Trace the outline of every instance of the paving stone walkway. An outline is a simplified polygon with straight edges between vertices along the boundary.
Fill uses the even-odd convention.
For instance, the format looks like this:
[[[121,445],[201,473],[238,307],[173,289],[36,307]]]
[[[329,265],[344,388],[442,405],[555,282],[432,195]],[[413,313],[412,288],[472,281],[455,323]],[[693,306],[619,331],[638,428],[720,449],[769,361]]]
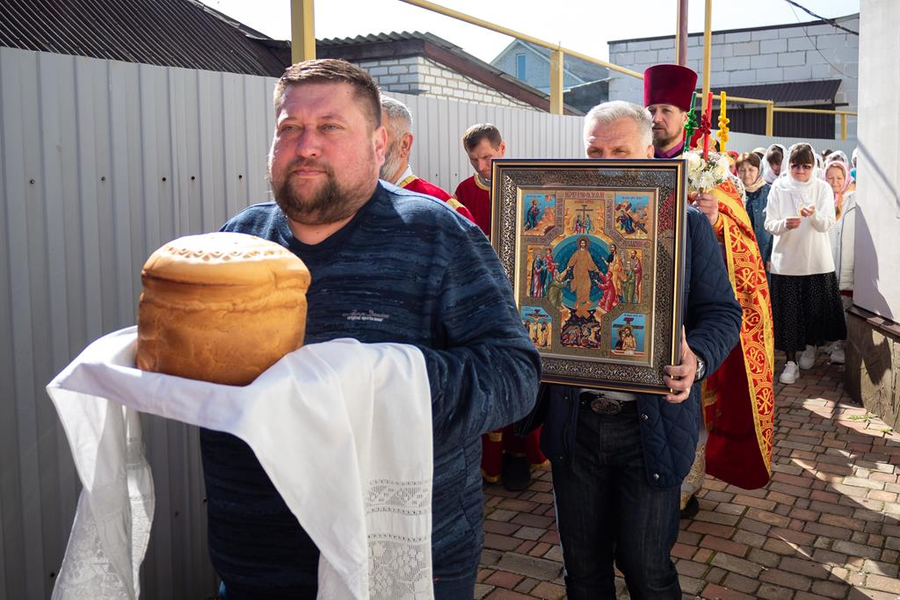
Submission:
[[[817,364],[790,387],[776,383],[775,443],[772,479],[766,489],[747,491],[708,477],[699,495],[701,511],[692,521],[681,521],[681,533],[672,554],[679,572],[684,599],[749,600],[755,598],[779,600],[840,599],[900,600],[900,468],[900,437],[881,420],[850,401],[842,389],[843,367],[829,364],[826,355],[820,354]],[[551,473],[537,471],[527,492],[512,493],[498,484],[485,487],[485,547],[475,597],[491,600],[564,599],[560,549],[554,516]],[[620,576],[617,581],[620,598],[629,598]],[[781,355],[775,373],[780,373],[784,359]]]

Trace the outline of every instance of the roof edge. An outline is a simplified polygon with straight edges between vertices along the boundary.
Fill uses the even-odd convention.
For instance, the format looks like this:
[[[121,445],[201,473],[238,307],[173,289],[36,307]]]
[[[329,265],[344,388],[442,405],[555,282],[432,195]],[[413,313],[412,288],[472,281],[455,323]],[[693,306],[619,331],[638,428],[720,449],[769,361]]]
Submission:
[[[406,56],[424,56],[497,91],[540,110],[548,110],[550,103],[548,95],[492,65],[470,54],[459,46],[431,33],[409,32],[404,31],[369,35],[352,38],[334,38],[316,41],[323,45],[316,50],[322,54],[342,54],[346,60],[377,60],[385,58],[400,58]],[[572,115],[583,115],[581,111],[565,104],[565,113]],[[382,52],[364,51],[366,45],[370,47],[383,44]],[[398,42],[406,43],[403,48],[387,46]]]
[[[522,39],[514,38],[510,43],[493,58],[489,63],[493,65],[494,62],[499,60],[500,58],[504,56],[512,50],[514,46],[519,45],[523,45]]]
[[[831,25],[826,21],[820,20],[806,22],[789,24],[778,24],[774,25],[722,30],[715,30],[710,33],[713,35],[758,31],[776,29],[783,29],[797,27],[806,27],[818,25]],[[609,45],[629,42],[648,41],[654,41],[668,39],[673,39],[677,36],[673,35],[633,38],[614,40],[610,40],[606,43]],[[837,22],[859,18],[860,13],[854,13],[852,14],[829,19]],[[688,37],[701,37],[705,34],[702,32],[688,33]]]

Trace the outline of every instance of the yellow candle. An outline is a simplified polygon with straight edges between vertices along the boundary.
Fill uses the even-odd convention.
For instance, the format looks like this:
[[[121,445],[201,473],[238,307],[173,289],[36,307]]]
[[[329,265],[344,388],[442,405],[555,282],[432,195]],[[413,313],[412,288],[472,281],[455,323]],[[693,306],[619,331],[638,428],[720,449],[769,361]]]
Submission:
[[[718,118],[718,122],[719,130],[716,135],[719,140],[719,152],[724,155],[726,152],[726,146],[728,139],[728,126],[729,120],[726,115],[726,94],[723,90],[720,94],[720,114]]]

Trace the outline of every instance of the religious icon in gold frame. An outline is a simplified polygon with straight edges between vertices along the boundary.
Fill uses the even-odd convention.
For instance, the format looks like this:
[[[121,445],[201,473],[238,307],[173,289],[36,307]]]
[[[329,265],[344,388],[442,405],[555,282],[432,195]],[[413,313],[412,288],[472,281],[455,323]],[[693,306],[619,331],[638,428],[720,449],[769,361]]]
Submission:
[[[663,366],[678,363],[682,324],[686,182],[683,160],[532,160],[502,159],[493,161],[492,196],[492,241],[512,285],[523,325],[543,357],[542,381],[589,387],[664,394],[669,392],[663,381]]]

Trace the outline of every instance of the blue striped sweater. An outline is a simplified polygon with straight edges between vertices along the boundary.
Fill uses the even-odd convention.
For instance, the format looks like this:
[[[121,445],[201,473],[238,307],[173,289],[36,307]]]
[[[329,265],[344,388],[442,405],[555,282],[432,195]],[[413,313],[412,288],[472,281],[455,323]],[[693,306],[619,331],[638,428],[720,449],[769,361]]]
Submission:
[[[222,230],[252,234],[287,247],[304,261],[313,276],[308,295],[307,344],[349,336],[366,343],[395,342],[416,345],[424,354],[431,388],[434,432],[433,563],[435,577],[455,577],[477,568],[482,540],[482,503],[480,465],[480,434],[503,426],[526,415],[535,401],[541,362],[519,319],[511,289],[493,249],[478,228],[435,199],[379,184],[369,202],[340,230],[317,245],[305,245],[292,236],[285,214],[272,202],[251,206],[230,220]],[[248,447],[233,436],[202,429],[201,442],[208,501],[210,551],[214,566],[226,585],[228,599],[278,597],[314,597],[318,552],[284,503]],[[310,460],[329,460],[317,455]]]

